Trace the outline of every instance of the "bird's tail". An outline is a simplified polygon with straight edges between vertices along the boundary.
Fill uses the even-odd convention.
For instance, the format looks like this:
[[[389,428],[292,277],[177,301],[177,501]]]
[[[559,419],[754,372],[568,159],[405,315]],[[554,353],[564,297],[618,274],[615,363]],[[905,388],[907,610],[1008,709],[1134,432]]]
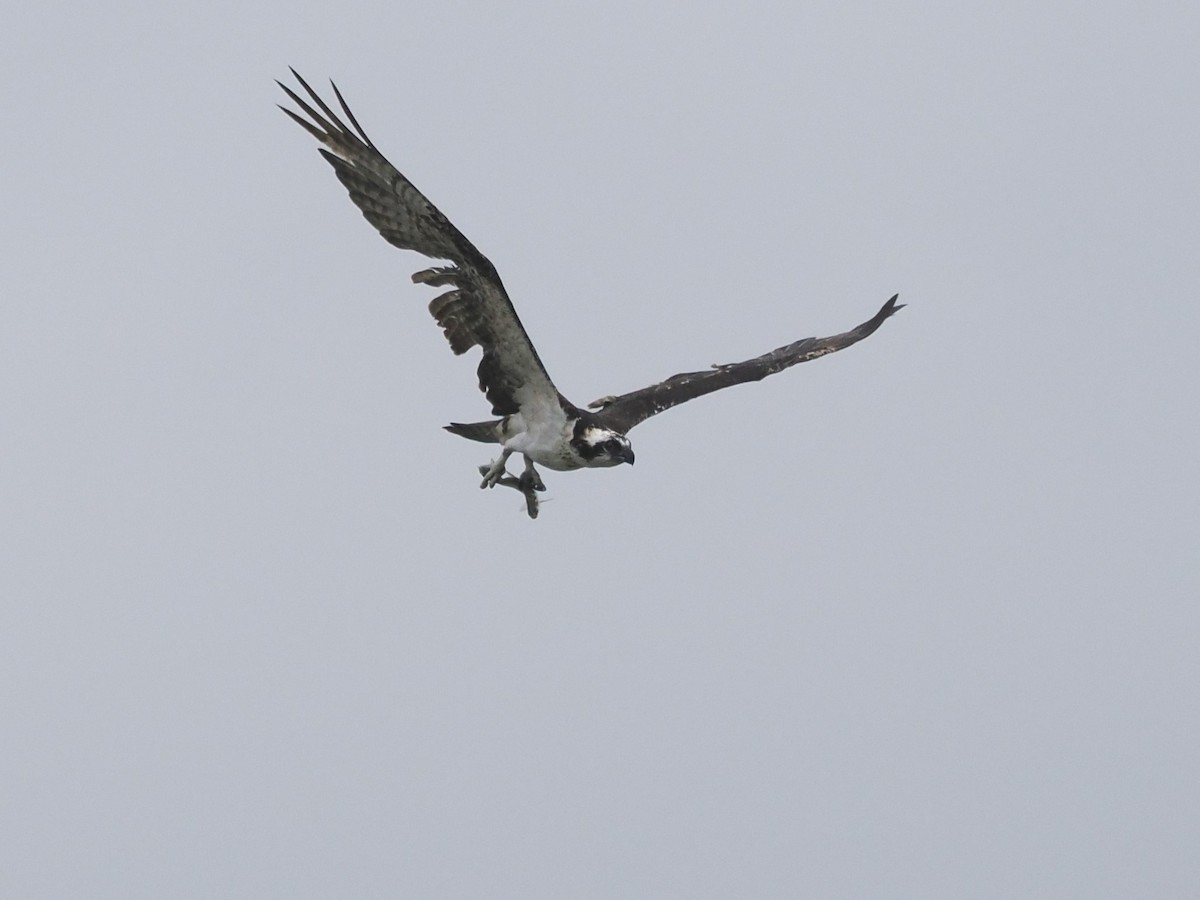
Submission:
[[[454,423],[444,426],[445,430],[462,437],[472,440],[485,443],[499,443],[497,432],[497,427],[502,420],[493,420],[484,422],[466,424]]]

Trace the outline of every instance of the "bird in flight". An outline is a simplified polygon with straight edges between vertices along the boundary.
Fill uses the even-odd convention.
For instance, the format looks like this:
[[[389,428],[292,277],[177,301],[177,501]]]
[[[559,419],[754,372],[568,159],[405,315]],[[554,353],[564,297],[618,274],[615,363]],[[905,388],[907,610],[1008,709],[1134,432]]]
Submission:
[[[627,433],[641,422],[679,404],[723,388],[763,378],[797,364],[841,350],[869,336],[902,306],[893,295],[872,318],[843,334],[795,341],[752,359],[676,375],[633,392],[600,398],[583,410],[566,399],[553,384],[521,322],[493,264],[374,146],[332,81],[332,88],[345,121],[292,69],[308,101],[281,82],[277,82],[302,114],[279,107],[323,146],[319,149],[363,215],[390,244],[450,263],[414,273],[412,281],[450,289],[435,298],[428,307],[457,355],[477,346],[483,350],[478,369],[479,386],[498,418],[469,424],[451,423],[445,430],[472,440],[501,446],[499,457],[480,469],[481,487],[510,486],[524,494],[530,518],[538,517],[538,493],[546,489],[534,464],[558,471],[632,464],[635,458]],[[524,469],[518,478],[505,469],[513,453],[524,457]]]

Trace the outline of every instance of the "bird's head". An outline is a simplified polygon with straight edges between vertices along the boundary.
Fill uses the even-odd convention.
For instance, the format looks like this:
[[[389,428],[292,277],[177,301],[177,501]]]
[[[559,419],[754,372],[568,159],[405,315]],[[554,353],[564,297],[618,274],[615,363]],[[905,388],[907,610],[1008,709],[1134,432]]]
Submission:
[[[587,467],[602,467],[613,466],[623,463],[633,464],[635,458],[630,442],[626,436],[610,429],[592,425],[585,425],[576,428],[576,437],[570,442]]]

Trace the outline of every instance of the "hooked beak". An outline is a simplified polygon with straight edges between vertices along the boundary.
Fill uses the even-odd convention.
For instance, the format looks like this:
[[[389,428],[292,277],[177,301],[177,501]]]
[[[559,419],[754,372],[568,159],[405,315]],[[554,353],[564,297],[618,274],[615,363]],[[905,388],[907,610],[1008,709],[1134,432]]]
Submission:
[[[635,456],[631,446],[623,449],[620,459],[624,462],[633,465],[635,460]]]

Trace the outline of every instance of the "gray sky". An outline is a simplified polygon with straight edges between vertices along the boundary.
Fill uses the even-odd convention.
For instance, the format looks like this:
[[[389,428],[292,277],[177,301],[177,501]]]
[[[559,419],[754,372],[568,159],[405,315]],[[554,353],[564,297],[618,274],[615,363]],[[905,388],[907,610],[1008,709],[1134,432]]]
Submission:
[[[846,4],[499,6],[351,3],[27,5],[7,19],[0,68],[7,136],[0,154],[0,537],[1,895],[15,897],[680,897],[1193,897],[1200,895],[1198,445],[1196,341],[1200,276],[1200,14],[1194,4]],[[334,75],[376,144],[496,263],[556,384],[576,403],[861,322],[896,290],[910,306],[866,342],[833,357],[675,409],[635,430],[636,468],[546,475],[551,500],[533,523],[513,491],[480,492],[476,468],[490,453],[439,428],[487,415],[470,360],[453,358],[425,307],[434,293],[407,280],[423,260],[387,246],[359,216],[305,134],[274,108],[289,63],[317,84]]]

